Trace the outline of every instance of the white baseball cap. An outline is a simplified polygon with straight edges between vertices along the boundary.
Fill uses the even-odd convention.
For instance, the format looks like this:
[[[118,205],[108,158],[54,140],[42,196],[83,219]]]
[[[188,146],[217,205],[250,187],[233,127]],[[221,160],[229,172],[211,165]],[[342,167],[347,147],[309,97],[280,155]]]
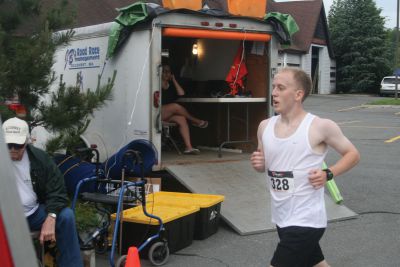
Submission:
[[[25,144],[29,136],[29,128],[27,122],[18,118],[14,117],[5,121],[2,127],[3,127],[4,134],[5,140],[6,143]]]

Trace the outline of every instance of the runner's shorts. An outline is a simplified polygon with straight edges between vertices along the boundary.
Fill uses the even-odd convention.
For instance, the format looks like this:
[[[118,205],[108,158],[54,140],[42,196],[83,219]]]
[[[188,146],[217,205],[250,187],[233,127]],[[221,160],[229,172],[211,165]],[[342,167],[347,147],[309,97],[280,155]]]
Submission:
[[[280,240],[278,244],[275,252],[271,261],[271,265],[275,267],[311,267],[324,260],[324,257],[321,249],[319,245],[319,241],[323,235],[325,228],[317,228],[293,226],[281,228],[277,226],[277,229]]]

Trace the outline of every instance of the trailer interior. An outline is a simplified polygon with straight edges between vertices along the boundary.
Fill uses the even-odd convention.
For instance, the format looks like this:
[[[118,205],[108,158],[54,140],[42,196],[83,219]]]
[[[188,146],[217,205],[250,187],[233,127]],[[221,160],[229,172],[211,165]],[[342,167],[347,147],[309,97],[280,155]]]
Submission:
[[[169,64],[176,79],[185,91],[185,96],[178,101],[193,115],[209,122],[209,126],[204,129],[190,127],[191,140],[194,147],[198,147],[208,160],[226,159],[226,156],[241,157],[236,153],[232,154],[226,152],[253,151],[257,143],[257,130],[259,122],[266,118],[268,113],[267,97],[269,88],[269,73],[268,42],[205,38],[175,37],[163,36],[162,43],[162,61]],[[230,95],[230,87],[225,80],[241,47],[244,47],[244,57],[242,63],[247,69],[247,74],[243,79],[244,88],[240,90],[236,96]],[[163,140],[162,152],[163,164],[168,165],[169,161],[174,162],[181,160],[199,160],[199,157],[179,155],[175,149],[167,140]],[[171,136],[177,143],[181,152],[185,148],[177,127],[171,127]],[[210,98],[235,98],[234,103],[218,102]],[[218,153],[219,148],[223,142],[222,153]],[[246,102],[255,99],[259,102]]]

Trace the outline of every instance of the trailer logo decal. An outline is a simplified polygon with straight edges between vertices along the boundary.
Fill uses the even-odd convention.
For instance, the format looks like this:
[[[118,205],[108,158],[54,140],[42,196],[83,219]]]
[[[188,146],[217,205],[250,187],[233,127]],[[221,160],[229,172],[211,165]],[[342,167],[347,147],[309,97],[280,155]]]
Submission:
[[[65,56],[65,64],[64,69],[68,68],[69,69],[74,69],[95,68],[99,68],[100,66],[100,47],[93,47],[89,46],[87,47],[81,47],[77,48],[67,49]]]

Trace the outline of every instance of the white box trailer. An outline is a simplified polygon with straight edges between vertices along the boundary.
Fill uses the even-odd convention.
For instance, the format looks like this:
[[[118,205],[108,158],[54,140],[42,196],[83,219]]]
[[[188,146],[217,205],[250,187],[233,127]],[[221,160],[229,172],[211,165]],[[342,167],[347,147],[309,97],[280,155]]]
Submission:
[[[105,160],[131,141],[138,139],[145,139],[151,141],[157,149],[159,163],[154,169],[160,169],[162,164],[160,107],[153,105],[154,92],[161,91],[161,63],[163,54],[169,54],[170,58],[178,62],[175,67],[182,68],[185,57],[191,56],[191,45],[194,41],[198,44],[199,54],[195,60],[196,65],[192,72],[192,78],[197,81],[224,80],[229,70],[239,46],[243,42],[251,44],[251,53],[261,58],[261,77],[252,77],[258,96],[266,98],[261,107],[265,114],[261,117],[269,116],[272,112],[269,107],[270,97],[271,77],[277,68],[278,48],[278,41],[271,26],[260,20],[244,17],[220,17],[196,13],[187,14],[168,12],[156,17],[151,21],[133,29],[120,49],[112,58],[106,59],[110,29],[114,22],[74,29],[75,34],[69,45],[61,48],[56,52],[54,70],[58,78],[62,77],[66,85],[76,85],[78,75],[82,90],[96,88],[99,74],[103,83],[117,71],[113,93],[113,100],[100,110],[96,111],[87,130],[81,138],[88,144],[96,144],[100,150],[101,160]],[[254,41],[252,35],[267,36],[267,41]],[[250,124],[256,128],[260,120],[252,122],[253,116],[250,116]],[[260,65],[248,66],[250,76],[250,69],[258,70]],[[53,87],[58,85],[59,80],[56,80]],[[194,94],[196,89],[189,89]],[[176,33],[167,33],[171,30]],[[256,50],[261,48],[261,52]]]

